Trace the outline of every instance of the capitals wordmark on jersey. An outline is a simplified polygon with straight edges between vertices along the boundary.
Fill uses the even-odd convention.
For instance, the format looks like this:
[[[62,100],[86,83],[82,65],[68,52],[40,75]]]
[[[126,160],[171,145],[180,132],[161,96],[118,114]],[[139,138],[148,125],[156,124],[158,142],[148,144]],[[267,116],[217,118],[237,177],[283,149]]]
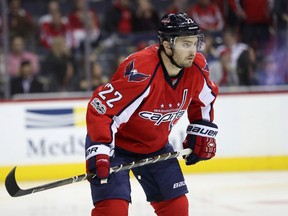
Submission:
[[[186,101],[187,97],[187,89],[184,89],[183,94],[181,105],[180,103],[177,103],[176,107],[179,107],[175,109],[171,108],[173,107],[172,103],[170,103],[168,104],[169,110],[165,109],[165,105],[163,104],[161,104],[160,109],[154,109],[154,112],[147,111],[143,111],[139,112],[139,116],[145,119],[155,122],[155,125],[159,125],[163,122],[169,122],[168,130],[171,130],[175,123],[182,117],[186,110],[182,109]]]

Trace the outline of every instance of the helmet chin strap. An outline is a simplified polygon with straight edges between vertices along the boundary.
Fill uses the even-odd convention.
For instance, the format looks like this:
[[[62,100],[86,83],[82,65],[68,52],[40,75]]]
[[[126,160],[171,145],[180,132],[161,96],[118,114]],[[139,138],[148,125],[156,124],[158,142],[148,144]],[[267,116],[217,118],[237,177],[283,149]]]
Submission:
[[[172,47],[170,48],[172,52],[172,55],[170,56],[168,55],[164,47],[163,46],[163,50],[165,54],[169,59],[172,64],[181,69],[184,67],[179,66],[175,61],[173,58],[174,52],[173,48]]]

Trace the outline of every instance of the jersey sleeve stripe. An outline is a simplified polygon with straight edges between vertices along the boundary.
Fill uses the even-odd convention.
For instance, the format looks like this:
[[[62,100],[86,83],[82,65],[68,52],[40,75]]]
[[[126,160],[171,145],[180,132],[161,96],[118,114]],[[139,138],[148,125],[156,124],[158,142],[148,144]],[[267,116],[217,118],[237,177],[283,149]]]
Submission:
[[[211,116],[210,114],[212,109],[212,102],[213,102],[215,98],[212,93],[211,89],[209,89],[207,84],[205,79],[204,82],[203,88],[200,93],[199,95],[199,99],[205,104],[205,107],[201,107],[202,118],[206,120],[212,121]]]
[[[127,122],[131,116],[139,106],[142,102],[144,98],[148,96],[150,91],[150,87],[148,87],[142,95],[141,95],[132,103],[124,110],[118,115],[113,117],[113,121],[111,127],[112,135],[112,139],[111,146],[115,147],[115,141],[114,143],[115,137],[115,133],[116,135],[117,129],[121,124]]]
[[[212,121],[213,119],[213,113],[212,115],[213,107],[213,101],[215,100],[216,96],[216,95],[213,91],[213,87],[208,84],[207,81],[207,77],[206,77],[201,69],[198,64],[194,63],[193,63],[198,69],[200,73],[201,73],[203,77],[204,83],[203,87],[199,95],[199,98],[201,101],[205,106],[206,107],[201,107],[201,109],[202,119],[209,120],[207,121]]]

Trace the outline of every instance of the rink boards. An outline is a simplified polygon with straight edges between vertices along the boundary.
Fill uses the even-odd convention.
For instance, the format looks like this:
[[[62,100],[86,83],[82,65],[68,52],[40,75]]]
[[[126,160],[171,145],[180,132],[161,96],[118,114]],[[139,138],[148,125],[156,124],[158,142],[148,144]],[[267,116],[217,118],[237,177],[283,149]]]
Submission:
[[[88,99],[72,100],[54,100],[6,102],[0,104],[0,129],[1,133],[0,156],[0,182],[4,179],[9,170],[14,166],[18,166],[17,173],[17,178],[23,180],[33,180],[62,178],[80,174],[85,172],[84,153],[84,140],[86,131],[85,124],[85,115]],[[276,93],[220,95],[215,105],[215,122],[219,127],[217,157],[209,161],[202,162],[194,166],[185,166],[183,160],[179,160],[185,173],[194,172],[210,172],[260,170],[277,170],[288,169],[288,145],[286,137],[288,126],[288,114],[286,110],[288,106],[288,92]],[[174,145],[175,149],[179,149],[185,136],[185,132],[188,122],[185,115],[173,129],[169,141]]]

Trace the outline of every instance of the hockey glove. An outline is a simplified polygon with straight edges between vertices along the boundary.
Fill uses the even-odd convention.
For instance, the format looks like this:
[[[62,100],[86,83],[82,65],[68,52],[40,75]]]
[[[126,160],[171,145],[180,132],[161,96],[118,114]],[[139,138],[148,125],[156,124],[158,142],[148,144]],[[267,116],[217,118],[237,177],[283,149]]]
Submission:
[[[192,149],[192,153],[185,157],[185,159],[186,165],[190,165],[195,164],[200,161],[202,160],[206,160],[210,159],[215,156],[216,150],[216,142],[215,138],[218,132],[218,128],[216,124],[209,122],[200,120],[194,122],[187,127],[187,135],[183,143],[183,148],[190,148]]]
[[[86,172],[89,173],[96,173],[95,177],[102,180],[103,179],[107,179],[109,175],[110,167],[110,161],[109,157],[110,149],[108,146],[104,145],[91,145],[86,151]]]

